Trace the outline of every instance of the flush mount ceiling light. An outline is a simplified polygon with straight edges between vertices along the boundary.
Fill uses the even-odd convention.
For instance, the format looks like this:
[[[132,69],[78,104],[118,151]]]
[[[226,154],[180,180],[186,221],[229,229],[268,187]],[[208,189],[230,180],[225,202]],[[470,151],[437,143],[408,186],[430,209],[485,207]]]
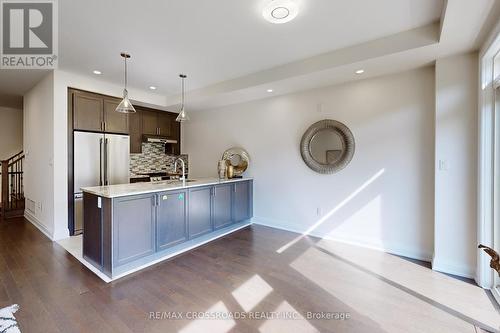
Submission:
[[[185,122],[190,120],[185,110],[185,102],[184,104],[185,98],[185,92],[184,81],[187,77],[186,75],[182,74],[180,74],[179,77],[180,77],[182,81],[182,85],[181,90],[182,88],[181,103],[181,109],[179,114],[176,119],[177,122]]]
[[[362,69],[360,69],[354,72],[357,74],[363,74],[364,72],[364,70]]]
[[[93,73],[93,74],[97,75],[101,75],[102,73],[102,72],[98,70],[94,70]]]
[[[267,89],[268,94],[269,93],[272,93],[273,91],[273,89]]]
[[[150,86],[149,89],[151,90],[155,90],[158,88],[155,86]]]
[[[124,83],[123,98],[122,100],[115,110],[116,112],[123,113],[135,113],[136,111],[129,99],[128,97],[127,84],[127,59],[131,58],[130,54],[124,52],[120,54],[124,59]]]
[[[276,24],[280,24],[289,22],[297,16],[298,12],[298,7],[296,3],[292,0],[272,0],[263,10],[262,14],[265,19],[270,22]]]

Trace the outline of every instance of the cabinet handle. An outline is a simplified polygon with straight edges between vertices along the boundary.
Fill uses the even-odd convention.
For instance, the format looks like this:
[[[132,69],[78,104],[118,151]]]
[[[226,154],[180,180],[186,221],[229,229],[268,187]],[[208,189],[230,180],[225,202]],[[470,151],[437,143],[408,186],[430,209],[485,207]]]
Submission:
[[[161,128],[158,128],[158,135],[161,135]]]
[[[214,185],[213,192],[214,196],[216,196],[216,188]]]

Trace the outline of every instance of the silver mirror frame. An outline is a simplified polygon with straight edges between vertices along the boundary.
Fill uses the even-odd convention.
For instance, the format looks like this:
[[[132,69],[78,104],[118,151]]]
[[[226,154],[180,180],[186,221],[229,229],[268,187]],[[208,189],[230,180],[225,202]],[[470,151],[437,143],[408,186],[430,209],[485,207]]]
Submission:
[[[300,144],[300,149],[302,158],[307,166],[314,171],[321,174],[334,174],[345,168],[353,158],[355,150],[355,142],[354,135],[347,126],[342,123],[335,120],[325,119],[312,124],[303,135]],[[342,138],[343,142],[344,150],[341,157],[334,164],[323,164],[316,161],[311,154],[311,141],[316,134],[324,130],[331,130],[338,134]]]

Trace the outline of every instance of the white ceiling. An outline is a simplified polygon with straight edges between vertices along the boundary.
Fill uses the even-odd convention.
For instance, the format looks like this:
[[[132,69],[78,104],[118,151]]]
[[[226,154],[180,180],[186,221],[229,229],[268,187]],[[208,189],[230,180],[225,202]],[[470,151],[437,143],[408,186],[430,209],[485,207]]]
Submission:
[[[442,32],[438,22],[442,19],[444,0],[299,0],[300,12],[295,21],[280,25],[271,24],[262,18],[261,10],[268,0],[213,0],[209,1],[193,0],[120,0],[65,0],[59,2],[59,68],[91,76],[94,69],[103,71],[102,80],[121,83],[123,64],[119,54],[123,50],[132,54],[129,70],[129,85],[135,88],[147,90],[150,85],[158,86],[157,92],[166,96],[166,105],[173,105],[178,101],[179,85],[178,73],[188,73],[187,87],[193,97],[188,100],[194,108],[201,109],[251,99],[266,97],[264,88],[270,87],[281,93],[357,79],[349,73],[358,66],[375,66],[362,77],[393,71],[390,59],[398,55],[398,68],[402,69],[422,65],[448,53],[476,48],[478,35],[496,0],[448,0]],[[45,74],[39,71],[4,71],[0,72],[0,92],[11,94],[23,94]]]

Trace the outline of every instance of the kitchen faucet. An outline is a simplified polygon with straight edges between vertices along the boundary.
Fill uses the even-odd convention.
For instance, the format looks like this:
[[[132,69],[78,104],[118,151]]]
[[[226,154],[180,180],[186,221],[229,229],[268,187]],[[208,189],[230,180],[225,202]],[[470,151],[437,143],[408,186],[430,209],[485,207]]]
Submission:
[[[183,185],[184,187],[186,182],[185,171],[185,163],[183,159],[179,158],[175,160],[174,167],[174,172],[177,173],[177,162],[180,161],[181,161],[182,169],[182,177],[178,178],[183,181]]]

